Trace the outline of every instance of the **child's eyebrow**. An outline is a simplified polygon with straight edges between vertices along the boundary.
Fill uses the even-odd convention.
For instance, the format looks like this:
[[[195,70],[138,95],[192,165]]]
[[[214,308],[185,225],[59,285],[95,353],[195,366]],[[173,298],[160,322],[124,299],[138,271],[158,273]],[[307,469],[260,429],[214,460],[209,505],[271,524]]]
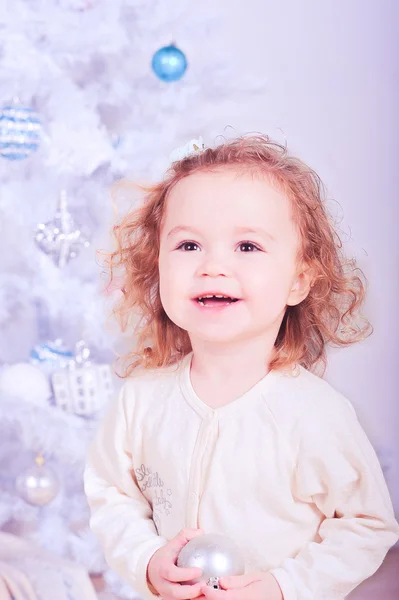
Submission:
[[[275,239],[272,235],[262,228],[241,227],[237,227],[235,230],[236,233],[241,234],[255,234],[263,236],[275,242]],[[187,226],[179,225],[171,229],[167,235],[167,239],[168,238],[181,233],[190,233],[196,236],[201,236],[200,232],[195,228]]]
[[[268,232],[262,228],[241,227],[237,227],[236,232],[240,234],[255,234],[260,235],[266,237],[272,241],[274,242],[276,241],[274,236],[273,236]]]
[[[174,235],[185,232],[186,233],[191,233],[199,237],[200,233],[197,229],[188,226],[184,226],[180,225],[175,227],[171,229],[167,235],[167,238],[171,237]]]

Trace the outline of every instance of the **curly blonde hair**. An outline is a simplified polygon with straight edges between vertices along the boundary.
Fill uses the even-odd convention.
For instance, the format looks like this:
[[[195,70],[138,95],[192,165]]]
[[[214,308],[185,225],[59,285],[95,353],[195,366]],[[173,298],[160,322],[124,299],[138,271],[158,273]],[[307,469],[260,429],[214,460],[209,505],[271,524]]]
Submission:
[[[125,362],[121,376],[126,377],[137,367],[156,368],[174,364],[192,350],[188,334],[169,319],[162,306],[159,291],[158,262],[160,227],[169,193],[180,180],[197,172],[224,168],[253,172],[270,177],[291,200],[294,220],[300,233],[301,245],[298,258],[311,268],[312,282],[308,296],[299,305],[287,307],[275,344],[275,353],[269,368],[277,370],[297,364],[322,375],[326,366],[326,345],[347,346],[367,337],[373,331],[368,321],[359,315],[365,294],[365,277],[353,260],[345,259],[340,238],[325,207],[323,185],[318,175],[302,161],[288,153],[287,148],[265,136],[258,135],[240,137],[194,154],[172,164],[162,181],[153,187],[144,189],[145,197],[142,205],[125,216],[112,230],[118,247],[107,258],[111,283],[117,272],[123,281],[121,299],[113,309],[123,332],[132,330],[136,342],[135,349],[120,357]],[[140,322],[133,324],[132,314],[141,314]]]

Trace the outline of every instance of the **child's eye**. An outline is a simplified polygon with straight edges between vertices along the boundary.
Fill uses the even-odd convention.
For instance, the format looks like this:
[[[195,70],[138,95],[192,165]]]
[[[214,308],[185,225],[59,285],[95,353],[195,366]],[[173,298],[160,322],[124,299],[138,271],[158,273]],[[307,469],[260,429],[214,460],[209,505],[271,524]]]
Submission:
[[[177,248],[178,250],[182,250],[186,252],[197,251],[200,249],[198,245],[194,242],[187,241],[180,244]]]
[[[259,251],[261,250],[258,246],[251,242],[241,242],[238,247],[240,252],[248,253],[249,252]]]

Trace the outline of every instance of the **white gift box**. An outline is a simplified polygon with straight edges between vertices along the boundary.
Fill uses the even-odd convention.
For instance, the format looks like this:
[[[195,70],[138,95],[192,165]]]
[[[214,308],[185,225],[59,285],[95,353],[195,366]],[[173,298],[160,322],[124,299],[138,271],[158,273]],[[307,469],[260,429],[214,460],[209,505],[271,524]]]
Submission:
[[[91,364],[80,367],[68,368],[57,371],[51,377],[55,403],[60,408],[64,411],[87,417],[94,415],[103,409],[114,394],[114,389],[112,372],[110,366],[106,364]]]

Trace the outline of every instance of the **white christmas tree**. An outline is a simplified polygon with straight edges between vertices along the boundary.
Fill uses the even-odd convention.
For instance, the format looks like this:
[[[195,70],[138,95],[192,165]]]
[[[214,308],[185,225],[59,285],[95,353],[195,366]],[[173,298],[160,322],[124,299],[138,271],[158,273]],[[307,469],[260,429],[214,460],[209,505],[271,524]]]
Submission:
[[[173,149],[193,137],[211,138],[224,130],[230,116],[265,87],[249,73],[236,73],[229,59],[229,50],[220,41],[218,56],[205,52],[207,41],[223,38],[223,15],[215,2],[211,16],[203,3],[149,0],[5,0],[1,13],[0,140],[5,140],[12,102],[24,112],[31,108],[30,122],[36,114],[41,125],[41,138],[37,149],[24,159],[12,160],[4,143],[0,160],[1,186],[0,199],[1,226],[0,245],[0,438],[0,526],[35,540],[58,555],[72,558],[92,572],[102,572],[114,588],[128,597],[133,594],[106,568],[101,551],[88,528],[88,507],[83,493],[82,476],[85,454],[101,411],[99,397],[89,412],[73,410],[73,401],[65,412],[55,405],[49,375],[60,370],[79,341],[84,340],[95,358],[94,371],[100,363],[112,362],[113,339],[105,327],[109,301],[103,292],[96,250],[107,247],[112,215],[111,189],[116,180],[153,181],[163,174]],[[157,49],[173,42],[186,53],[189,68],[180,80],[166,84],[151,69],[151,58]],[[76,221],[76,258],[71,256],[69,245],[52,247],[42,225],[49,222],[52,228],[60,198],[68,201],[66,216]],[[40,469],[43,456],[48,473],[48,501],[27,502],[21,490],[26,483],[26,470]],[[134,199],[129,195],[120,199],[122,211]],[[99,388],[95,388],[102,401],[108,397]],[[190,47],[200,49],[191,61]],[[39,368],[31,363],[36,351]]]

